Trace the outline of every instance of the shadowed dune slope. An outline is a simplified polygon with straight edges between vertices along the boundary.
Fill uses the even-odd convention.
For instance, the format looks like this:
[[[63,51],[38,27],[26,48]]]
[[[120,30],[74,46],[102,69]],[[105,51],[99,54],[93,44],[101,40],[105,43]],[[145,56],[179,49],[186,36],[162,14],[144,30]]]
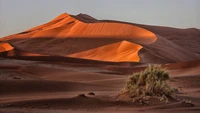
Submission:
[[[195,28],[182,29],[166,27],[157,26],[143,25],[135,24],[138,26],[147,29],[156,34],[157,38],[157,40],[156,42],[151,44],[152,45],[143,45],[142,43],[143,48],[147,51],[150,50],[152,55],[161,56],[159,57],[166,60],[164,61],[173,62],[179,62],[196,60],[200,60],[200,47],[199,49],[200,41],[200,30]],[[148,60],[147,57],[148,55],[142,55],[146,57],[142,58],[140,59],[143,59],[146,63],[147,61],[144,60]],[[147,53],[151,53],[149,52],[144,52]],[[152,62],[156,62],[154,61],[149,61]]]
[[[180,29],[165,27],[153,26],[136,24],[110,20],[98,20],[88,15],[84,14],[75,15],[71,15],[64,13],[45,24],[35,27],[23,32],[5,37],[0,40],[0,41],[7,42],[13,45],[17,50],[26,52],[42,54],[58,56],[71,57],[103,61],[116,62],[131,62],[154,63],[164,63],[179,62],[196,60],[200,60],[200,51],[199,47],[200,43],[200,31],[197,29]]]
[[[138,26],[139,27],[146,29],[152,32],[156,35],[157,39],[155,43],[147,44],[141,44],[143,47],[144,48],[139,51],[140,61],[140,62],[147,63],[161,63],[180,62],[196,60],[200,60],[200,51],[199,47],[200,43],[200,29],[192,28],[183,29],[167,27],[159,26],[145,25],[133,23],[129,23],[120,21],[110,20],[100,20],[100,22],[113,22],[124,23]]]

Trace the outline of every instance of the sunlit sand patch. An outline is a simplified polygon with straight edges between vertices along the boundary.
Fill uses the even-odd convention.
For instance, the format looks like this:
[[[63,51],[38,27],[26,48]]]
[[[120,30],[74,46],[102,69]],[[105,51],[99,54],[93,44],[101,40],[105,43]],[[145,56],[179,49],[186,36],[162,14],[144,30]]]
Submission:
[[[116,43],[108,45],[107,45],[97,48],[86,51],[81,52],[69,55],[67,56],[78,58],[90,59],[95,60],[109,61],[116,62],[123,62],[127,61],[134,62],[139,62],[140,59],[138,55],[138,51],[143,47],[137,44],[131,43],[127,41],[123,41],[121,42]]]

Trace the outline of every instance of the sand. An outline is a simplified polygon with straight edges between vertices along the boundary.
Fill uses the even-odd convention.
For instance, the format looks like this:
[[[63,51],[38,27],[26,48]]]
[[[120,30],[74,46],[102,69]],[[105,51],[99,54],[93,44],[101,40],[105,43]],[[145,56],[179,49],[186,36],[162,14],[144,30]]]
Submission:
[[[0,53],[3,52],[9,51],[15,49],[8,43],[0,43]]]
[[[7,36],[0,39],[0,113],[69,113],[84,113],[88,112],[107,113],[130,113],[134,112],[161,113],[177,112],[190,113],[199,113],[200,109],[200,86],[199,82],[200,74],[200,30],[195,28],[183,29],[155,26],[144,25],[110,20],[98,20],[86,14],[72,15],[64,13],[45,24],[40,25],[20,33]],[[168,69],[170,76],[169,85],[180,90],[176,95],[177,101],[171,102],[166,104],[152,99],[150,106],[137,105],[128,101],[124,98],[117,98],[124,87],[129,76],[146,68],[150,63],[155,64],[159,64],[163,67]],[[184,100],[191,101],[192,104],[187,104],[183,102]]]
[[[2,38],[1,41],[5,41],[10,43],[17,48],[17,50],[33,53],[37,53],[49,55],[55,55],[71,57],[78,58],[91,59],[95,60],[116,62],[133,61],[139,61],[138,52],[142,47],[142,46],[136,43],[149,44],[155,42],[157,38],[154,33],[140,27],[128,24],[110,22],[106,22],[86,23],[83,21],[77,19],[83,16],[83,15],[78,15],[75,17],[68,14],[62,14],[51,21],[43,25],[41,25],[23,32]],[[92,53],[95,51],[97,53],[101,53],[105,55],[101,57],[99,54]],[[109,47],[111,51],[110,54],[107,54]],[[107,53],[102,53],[102,48]],[[84,14],[84,19],[89,19],[87,18]],[[61,46],[54,46],[58,44]],[[112,59],[114,55],[116,58]],[[118,49],[112,49],[116,47]],[[133,51],[132,48],[136,48]],[[111,52],[113,56],[110,56]],[[126,57],[124,57],[126,53]]]
[[[165,105],[166,104],[157,105],[146,107],[139,106],[133,105],[127,102],[120,102],[115,98],[120,92],[123,88],[128,78],[131,74],[127,74],[140,67],[131,67],[117,66],[107,65],[103,65],[99,66],[96,64],[88,66],[87,64],[77,65],[65,63],[48,62],[28,61],[19,60],[1,59],[2,64],[1,65],[1,77],[4,76],[0,81],[0,96],[0,100],[1,106],[0,111],[4,113],[25,112],[29,111],[41,113],[50,112],[111,112],[133,112],[131,111],[140,112],[142,111],[147,112],[166,112],[166,113],[170,111],[175,112],[198,112],[200,103],[199,90],[200,85],[198,81],[200,74],[200,63],[198,64],[190,65],[193,63],[189,62],[167,64],[166,67],[173,67],[169,69],[170,73],[170,83],[174,88],[178,88],[182,93],[176,95],[181,99],[187,99],[192,101],[192,103],[196,105],[193,107],[188,107],[183,104],[179,102]],[[88,92],[94,92],[96,95],[89,95]],[[80,94],[84,94],[88,97],[77,96]]]

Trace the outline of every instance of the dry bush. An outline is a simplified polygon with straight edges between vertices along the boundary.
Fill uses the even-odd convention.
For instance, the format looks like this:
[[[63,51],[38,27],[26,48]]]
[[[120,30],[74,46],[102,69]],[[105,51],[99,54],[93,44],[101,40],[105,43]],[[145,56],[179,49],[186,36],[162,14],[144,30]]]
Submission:
[[[135,98],[144,98],[147,96],[157,97],[162,101],[168,101],[168,98],[171,98],[174,91],[167,83],[168,78],[169,80],[169,75],[166,69],[161,68],[161,66],[157,65],[149,65],[145,70],[138,73],[132,75],[128,80],[126,84],[125,90],[122,92],[124,92],[128,93],[130,97],[134,99]]]

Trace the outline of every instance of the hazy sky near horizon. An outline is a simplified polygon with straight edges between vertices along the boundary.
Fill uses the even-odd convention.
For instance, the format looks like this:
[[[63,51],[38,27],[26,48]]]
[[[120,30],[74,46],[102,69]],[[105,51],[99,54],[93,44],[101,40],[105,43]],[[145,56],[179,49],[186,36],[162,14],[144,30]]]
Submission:
[[[80,13],[84,13],[92,16],[98,19],[108,19],[124,21],[135,23],[154,25],[163,26],[167,26],[181,28],[189,28],[193,27],[200,28],[200,0],[0,0],[0,37],[1,37],[15,33],[21,32],[28,29],[47,22],[51,20],[62,13],[67,12],[67,13],[75,15]]]

